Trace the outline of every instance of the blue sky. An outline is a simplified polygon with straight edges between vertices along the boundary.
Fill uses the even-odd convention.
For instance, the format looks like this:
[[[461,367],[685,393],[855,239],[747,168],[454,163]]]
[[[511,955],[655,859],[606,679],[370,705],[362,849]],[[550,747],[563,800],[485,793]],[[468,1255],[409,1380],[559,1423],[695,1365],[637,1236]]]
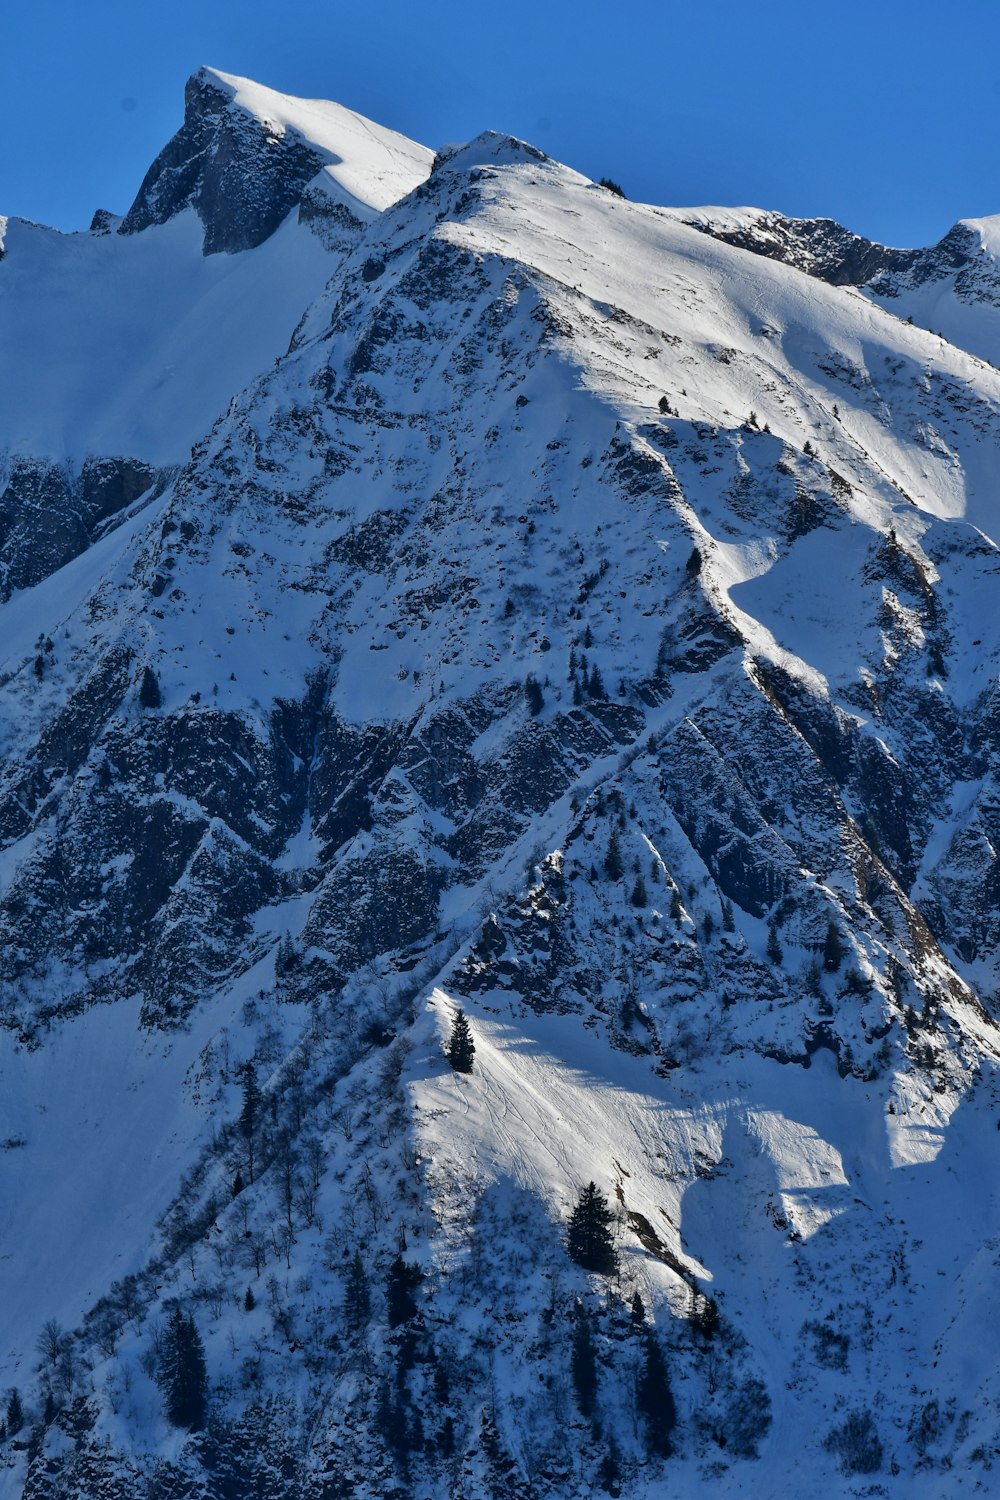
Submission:
[[[613,176],[633,198],[673,204],[755,204],[799,215],[827,214],[874,238],[900,245],[931,243],[958,218],[1000,212],[996,119],[1000,110],[1000,0],[873,0],[814,6],[809,0],[700,0],[600,0],[430,0],[422,5],[395,0],[173,0],[165,7],[134,0],[37,0],[6,8],[0,63],[0,210],[68,228],[85,227],[95,206],[125,211],[149,163],[180,121],[183,81],[202,62],[251,77],[286,92],[333,98],[432,146],[470,137],[486,126],[513,131],[588,174]]]

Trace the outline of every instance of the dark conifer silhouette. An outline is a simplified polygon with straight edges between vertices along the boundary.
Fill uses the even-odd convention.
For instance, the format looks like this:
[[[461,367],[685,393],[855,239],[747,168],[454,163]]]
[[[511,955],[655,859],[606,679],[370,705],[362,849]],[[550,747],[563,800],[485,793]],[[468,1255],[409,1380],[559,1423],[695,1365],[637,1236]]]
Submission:
[[[475,1049],[467,1017],[460,1008],[456,1013],[453,1023],[451,1035],[446,1049],[446,1056],[454,1070],[463,1073],[472,1073]]]
[[[356,1250],[347,1271],[344,1299],[344,1309],[345,1319],[349,1327],[356,1332],[366,1327],[370,1317],[370,1298],[369,1281],[359,1251]]]
[[[844,955],[844,946],[839,932],[835,923],[831,920],[828,925],[823,947],[823,967],[828,972],[835,972],[840,968]]]
[[[423,1274],[418,1266],[406,1263],[398,1254],[390,1267],[387,1283],[387,1315],[390,1328],[396,1328],[407,1322],[417,1314],[417,1305],[414,1294],[423,1282]]]
[[[666,1365],[659,1342],[650,1329],[647,1334],[645,1356],[637,1387],[637,1409],[644,1422],[648,1450],[661,1457],[668,1457],[672,1450],[671,1434],[676,1424],[676,1409],[670,1386]]]
[[[582,1306],[577,1309],[577,1315],[573,1333],[571,1357],[571,1374],[580,1412],[585,1417],[592,1416],[595,1407],[597,1390],[597,1367],[590,1320],[586,1311]]]
[[[146,709],[154,709],[160,707],[162,702],[162,697],[157,677],[151,668],[147,664],[143,670],[139,694],[139,700],[142,707]]]
[[[607,876],[614,881],[620,879],[624,871],[624,867],[617,828],[612,828],[604,861],[604,869]]]
[[[239,1127],[247,1146],[247,1158],[250,1181],[254,1181],[254,1165],[256,1133],[261,1110],[261,1095],[253,1063],[249,1061],[242,1065],[239,1070],[242,1082],[242,1105],[239,1120]]]
[[[605,1275],[613,1275],[617,1268],[617,1256],[614,1248],[612,1228],[616,1219],[604,1195],[592,1181],[583,1191],[570,1219],[567,1231],[567,1249],[571,1259],[586,1270]]]
[[[5,1421],[7,1436],[12,1438],[21,1428],[25,1421],[23,1406],[19,1392],[16,1387],[11,1387],[7,1403]]]
[[[167,1417],[174,1426],[197,1432],[203,1427],[207,1408],[207,1377],[203,1345],[192,1315],[184,1313],[178,1304],[171,1311],[163,1342],[157,1379],[164,1396]]]

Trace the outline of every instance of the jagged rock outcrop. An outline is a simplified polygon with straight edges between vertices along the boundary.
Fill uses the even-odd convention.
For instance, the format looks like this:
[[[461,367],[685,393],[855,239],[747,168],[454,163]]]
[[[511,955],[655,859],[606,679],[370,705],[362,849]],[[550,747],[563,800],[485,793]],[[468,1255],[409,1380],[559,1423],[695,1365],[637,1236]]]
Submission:
[[[190,78],[185,88],[183,125],[150,167],[135,200],[118,227],[120,234],[135,234],[154,224],[163,224],[189,206],[195,209],[204,225],[204,254],[231,253],[254,248],[270,236],[292,208],[299,203],[306,187],[323,166],[326,155],[311,143],[247,112],[234,103],[234,91],[227,78],[204,68]]]
[[[162,473],[136,458],[88,457],[77,474],[70,465],[18,456],[8,463],[0,481],[0,597],[6,599],[11,593],[40,582],[75,557],[121,518],[138,499],[164,485],[170,473]]]

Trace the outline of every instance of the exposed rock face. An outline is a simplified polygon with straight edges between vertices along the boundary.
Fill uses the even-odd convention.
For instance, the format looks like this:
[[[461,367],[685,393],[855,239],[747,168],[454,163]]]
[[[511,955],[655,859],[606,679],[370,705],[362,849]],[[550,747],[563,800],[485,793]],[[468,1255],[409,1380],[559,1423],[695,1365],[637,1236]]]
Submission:
[[[88,458],[76,474],[69,465],[17,456],[2,475],[0,495],[0,599],[41,581],[80,553],[120,514],[166,477],[136,458]]]
[[[163,224],[189,205],[195,208],[204,226],[204,254],[248,250],[267,239],[302,197],[303,191],[327,159],[312,144],[287,132],[274,130],[233,103],[232,91],[209,70],[202,70],[190,77],[185,89],[184,124],[152,164],[132,205],[119,226],[119,234],[135,234],[153,224]]]
[[[856,234],[831,219],[794,219],[775,212],[755,213],[736,223],[715,222],[709,213],[688,219],[694,226],[730,244],[787,264],[834,285],[860,286],[887,272],[906,272],[918,264],[928,267],[935,251],[898,250],[886,247]]]
[[[983,246],[971,225],[960,221],[934,246],[917,249],[894,249],[863,238],[831,219],[795,219],[773,212],[753,212],[741,222],[715,221],[710,212],[686,220],[695,227],[730,244],[798,268],[833,285],[869,286],[887,296],[897,295],[900,287],[955,277],[959,287],[971,291],[974,278],[970,269]]]

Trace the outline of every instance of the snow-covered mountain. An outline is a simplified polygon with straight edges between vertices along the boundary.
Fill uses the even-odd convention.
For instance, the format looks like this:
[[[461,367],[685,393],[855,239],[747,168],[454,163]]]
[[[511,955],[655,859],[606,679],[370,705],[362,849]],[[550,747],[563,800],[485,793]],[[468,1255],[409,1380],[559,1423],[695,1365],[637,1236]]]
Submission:
[[[931,331],[919,255],[831,248],[833,232],[749,211],[681,211],[631,204],[515,139],[490,133],[435,157],[345,111],[202,70],[188,85],[185,124],[151,169],[131,210],[79,237],[11,224],[0,269],[9,474],[28,464],[35,488],[5,491],[7,598],[0,611],[0,1000],[0,1380],[18,1393],[0,1455],[0,1493],[14,1497],[512,1495],[954,1495],[989,1490],[1000,1437],[1000,1367],[984,1330],[996,1305],[1000,906],[997,704],[1000,376],[985,359],[990,300],[942,271]],[[615,1274],[590,1273],[569,1255],[565,1228],[590,1181],[612,1206]],[[207,1359],[205,1422],[170,1421],[178,1388],[199,1404],[186,1320]],[[452,1069],[444,1049],[460,1008],[476,1046],[471,1074]],[[95,518],[80,499],[97,465],[113,469],[116,504]],[[990,220],[970,263],[989,287]]]
[[[162,489],[236,393],[286,351],[298,320],[374,217],[426,179],[433,153],[336,105],[288,98],[240,79],[202,68],[186,86],[184,125],[154,163],[124,219],[100,210],[87,233],[65,234],[14,218],[0,223],[0,597],[37,582],[122,519],[139,496]]]

